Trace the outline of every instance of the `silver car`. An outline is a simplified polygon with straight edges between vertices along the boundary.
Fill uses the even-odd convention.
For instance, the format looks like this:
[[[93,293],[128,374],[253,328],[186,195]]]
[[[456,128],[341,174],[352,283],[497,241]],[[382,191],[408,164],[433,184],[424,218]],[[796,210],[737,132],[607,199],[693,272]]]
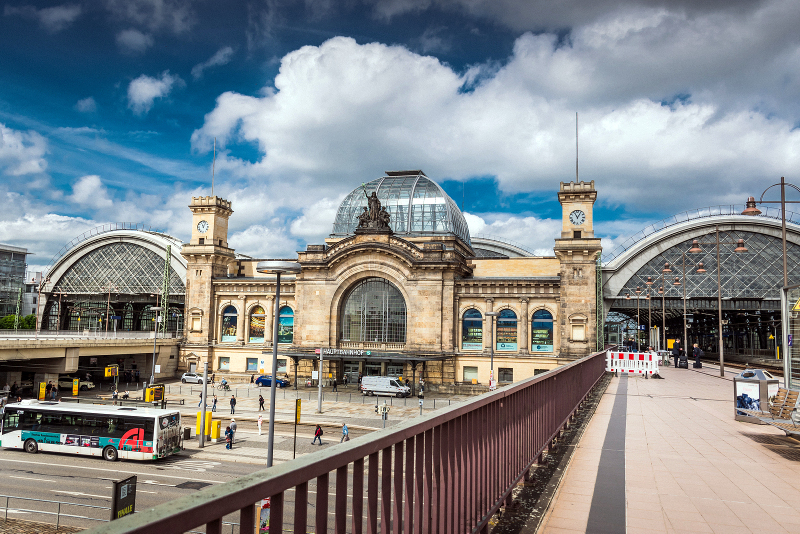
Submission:
[[[203,376],[193,372],[187,372],[182,375],[181,380],[182,383],[192,383],[203,384]]]

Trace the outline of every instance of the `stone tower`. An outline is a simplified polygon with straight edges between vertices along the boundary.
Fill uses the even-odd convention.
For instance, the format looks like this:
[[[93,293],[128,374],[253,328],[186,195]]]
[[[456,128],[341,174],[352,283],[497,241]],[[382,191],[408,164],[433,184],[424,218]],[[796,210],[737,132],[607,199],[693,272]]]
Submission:
[[[214,305],[213,278],[227,277],[229,265],[235,263],[234,251],[228,247],[227,239],[228,219],[233,212],[230,202],[216,196],[193,197],[189,207],[193,215],[191,241],[183,246],[181,253],[187,260],[185,319],[184,331],[185,343],[182,352],[182,366],[192,363],[207,361],[209,346],[214,337],[216,311]]]
[[[562,357],[580,357],[590,354],[595,350],[597,333],[596,292],[596,261],[601,252],[600,239],[594,237],[593,226],[593,205],[597,197],[594,182],[581,182],[560,183],[558,198],[562,206],[562,226],[561,237],[555,240],[554,251],[560,262],[560,274],[561,280],[560,299],[561,313],[558,327],[562,342],[560,352]]]

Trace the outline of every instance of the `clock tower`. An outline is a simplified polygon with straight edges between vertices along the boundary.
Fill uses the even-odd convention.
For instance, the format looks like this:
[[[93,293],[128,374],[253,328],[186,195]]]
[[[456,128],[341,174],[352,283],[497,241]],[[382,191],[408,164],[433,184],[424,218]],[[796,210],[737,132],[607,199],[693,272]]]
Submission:
[[[600,240],[593,235],[593,205],[597,197],[594,181],[588,182],[577,182],[561,183],[558,198],[562,206],[562,225],[561,238],[555,240],[554,252],[560,261],[560,315],[558,328],[561,336],[561,357],[583,357],[595,351],[597,336],[597,260],[602,250]]]
[[[236,263],[234,250],[228,247],[227,239],[228,219],[233,212],[231,202],[216,196],[193,197],[189,207],[192,212],[192,235],[189,243],[183,245],[181,253],[187,260],[185,319],[184,331],[186,340],[181,352],[181,368],[187,368],[189,363],[196,363],[198,370],[202,370],[200,363],[209,357],[209,349],[214,337],[216,311],[214,305],[213,279],[227,277],[229,265]]]

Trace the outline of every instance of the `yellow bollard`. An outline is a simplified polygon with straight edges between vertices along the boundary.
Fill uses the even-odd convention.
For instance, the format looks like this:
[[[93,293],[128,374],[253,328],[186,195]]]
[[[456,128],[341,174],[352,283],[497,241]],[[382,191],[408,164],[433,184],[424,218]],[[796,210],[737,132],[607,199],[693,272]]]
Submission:
[[[205,435],[207,436],[210,434],[212,422],[212,412],[207,410],[205,418],[206,429]],[[201,426],[201,412],[197,412],[196,433],[200,436]]]
[[[221,431],[221,421],[218,420],[213,422],[211,426],[211,438],[212,442],[217,442],[219,439]]]

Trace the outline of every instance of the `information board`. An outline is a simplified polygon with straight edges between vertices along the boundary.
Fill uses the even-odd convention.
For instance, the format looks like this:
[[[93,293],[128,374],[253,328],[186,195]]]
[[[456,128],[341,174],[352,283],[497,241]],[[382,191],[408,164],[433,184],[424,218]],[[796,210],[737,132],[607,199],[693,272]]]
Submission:
[[[113,482],[113,489],[111,513],[111,521],[119,519],[135,512],[135,504],[137,476],[135,475],[123,480]]]

